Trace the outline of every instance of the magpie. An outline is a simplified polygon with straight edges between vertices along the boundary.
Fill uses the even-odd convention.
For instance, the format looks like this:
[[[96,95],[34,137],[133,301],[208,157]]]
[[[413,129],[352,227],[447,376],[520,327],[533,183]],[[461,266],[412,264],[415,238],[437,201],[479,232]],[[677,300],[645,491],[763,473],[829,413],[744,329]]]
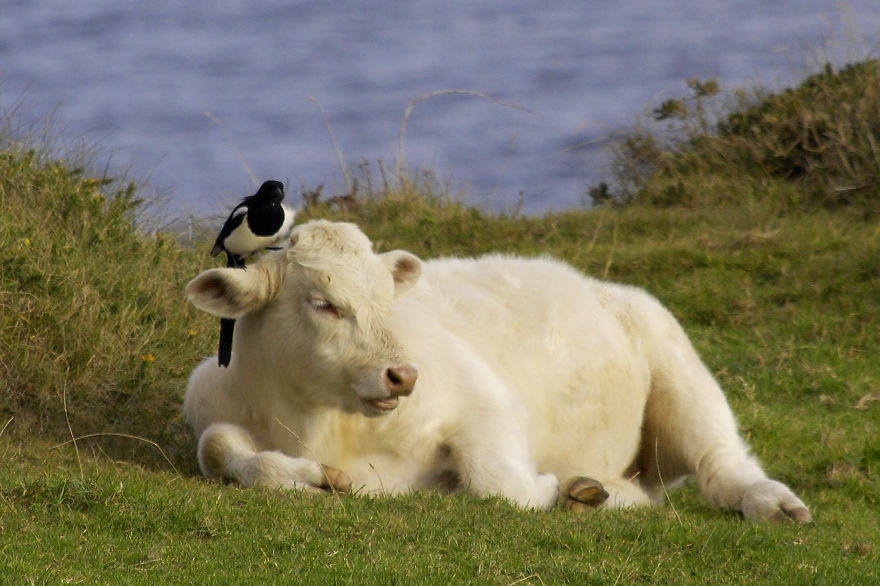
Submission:
[[[288,237],[294,221],[295,212],[281,203],[284,197],[283,183],[270,180],[263,183],[255,194],[244,198],[232,211],[222,227],[211,251],[211,257],[217,256],[221,252],[225,252],[227,257],[227,267],[244,269],[246,259],[263,250],[275,247]],[[230,361],[234,324],[235,320],[222,318],[218,356],[219,367],[227,367]]]
[[[222,227],[211,252],[212,257],[224,251],[227,255],[227,266],[241,268],[245,266],[245,259],[265,249],[273,247],[288,236],[296,213],[282,204],[284,196],[283,183],[270,180],[263,183],[255,194],[244,198],[232,211]]]

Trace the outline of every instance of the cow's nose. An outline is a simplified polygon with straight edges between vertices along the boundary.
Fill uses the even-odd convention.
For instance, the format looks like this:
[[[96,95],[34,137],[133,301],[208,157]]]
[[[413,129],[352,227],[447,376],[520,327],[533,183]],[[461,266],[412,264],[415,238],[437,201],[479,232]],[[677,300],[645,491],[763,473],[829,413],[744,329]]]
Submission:
[[[401,365],[388,368],[385,373],[385,381],[386,387],[391,396],[404,396],[412,393],[418,374],[417,369],[411,365]]]

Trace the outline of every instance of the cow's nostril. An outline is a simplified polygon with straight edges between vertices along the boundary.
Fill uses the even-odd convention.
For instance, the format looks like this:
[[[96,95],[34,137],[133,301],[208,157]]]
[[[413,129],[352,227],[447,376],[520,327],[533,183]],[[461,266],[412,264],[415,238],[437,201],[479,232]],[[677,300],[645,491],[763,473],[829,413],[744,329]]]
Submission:
[[[415,367],[408,365],[402,365],[388,368],[385,373],[387,390],[394,396],[405,395],[410,394],[413,390],[418,373]]]

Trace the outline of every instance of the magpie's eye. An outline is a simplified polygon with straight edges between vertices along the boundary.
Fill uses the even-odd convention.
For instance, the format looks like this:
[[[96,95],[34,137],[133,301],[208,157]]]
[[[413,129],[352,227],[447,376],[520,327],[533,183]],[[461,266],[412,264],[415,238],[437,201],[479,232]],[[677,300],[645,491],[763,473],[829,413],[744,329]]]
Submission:
[[[326,298],[319,294],[312,294],[309,298],[309,304],[315,311],[328,314],[337,318],[341,317],[338,311]]]

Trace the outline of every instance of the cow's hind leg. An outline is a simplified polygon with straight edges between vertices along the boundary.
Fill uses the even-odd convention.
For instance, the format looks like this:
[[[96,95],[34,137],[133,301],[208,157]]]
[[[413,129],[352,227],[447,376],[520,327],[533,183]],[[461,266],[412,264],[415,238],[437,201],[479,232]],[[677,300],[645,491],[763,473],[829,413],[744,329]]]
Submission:
[[[575,476],[561,484],[557,506],[576,512],[580,512],[604,508],[622,508],[636,506],[648,506],[653,503],[650,497],[637,483],[622,478],[600,481],[585,477]]]
[[[582,477],[574,477],[560,485],[559,495],[557,505],[558,506],[574,512],[582,512],[596,509],[603,505],[608,498],[609,494],[605,489],[601,482],[590,478]]]
[[[276,451],[259,451],[250,433],[240,426],[228,423],[216,423],[207,427],[200,436],[198,450],[198,460],[203,474],[208,477],[220,477],[234,481],[246,486],[263,486],[286,489],[328,489],[346,491],[350,489],[351,483],[347,475],[341,471],[304,458],[293,458]]]
[[[669,313],[657,306],[655,311],[649,312],[643,326],[650,339],[646,346],[650,348],[652,367],[652,385],[646,408],[639,462],[640,484],[656,497],[662,496],[662,491],[684,475],[696,474],[703,493],[715,506],[736,510],[752,520],[775,520],[790,519],[801,523],[812,520],[809,511],[802,501],[782,483],[769,479],[740,437],[733,414],[722,391],[693,348],[682,329]]]
[[[740,511],[744,517],[755,520],[793,520],[797,522],[809,522],[811,518],[808,508],[787,486],[769,478],[739,436],[735,420],[725,398],[707,372],[697,378],[702,386],[693,386],[698,381],[690,380],[687,373],[676,379],[672,385],[658,384],[653,390],[648,402],[640,460],[640,480],[643,486],[658,497],[684,475],[695,473],[703,493],[714,506]]]

